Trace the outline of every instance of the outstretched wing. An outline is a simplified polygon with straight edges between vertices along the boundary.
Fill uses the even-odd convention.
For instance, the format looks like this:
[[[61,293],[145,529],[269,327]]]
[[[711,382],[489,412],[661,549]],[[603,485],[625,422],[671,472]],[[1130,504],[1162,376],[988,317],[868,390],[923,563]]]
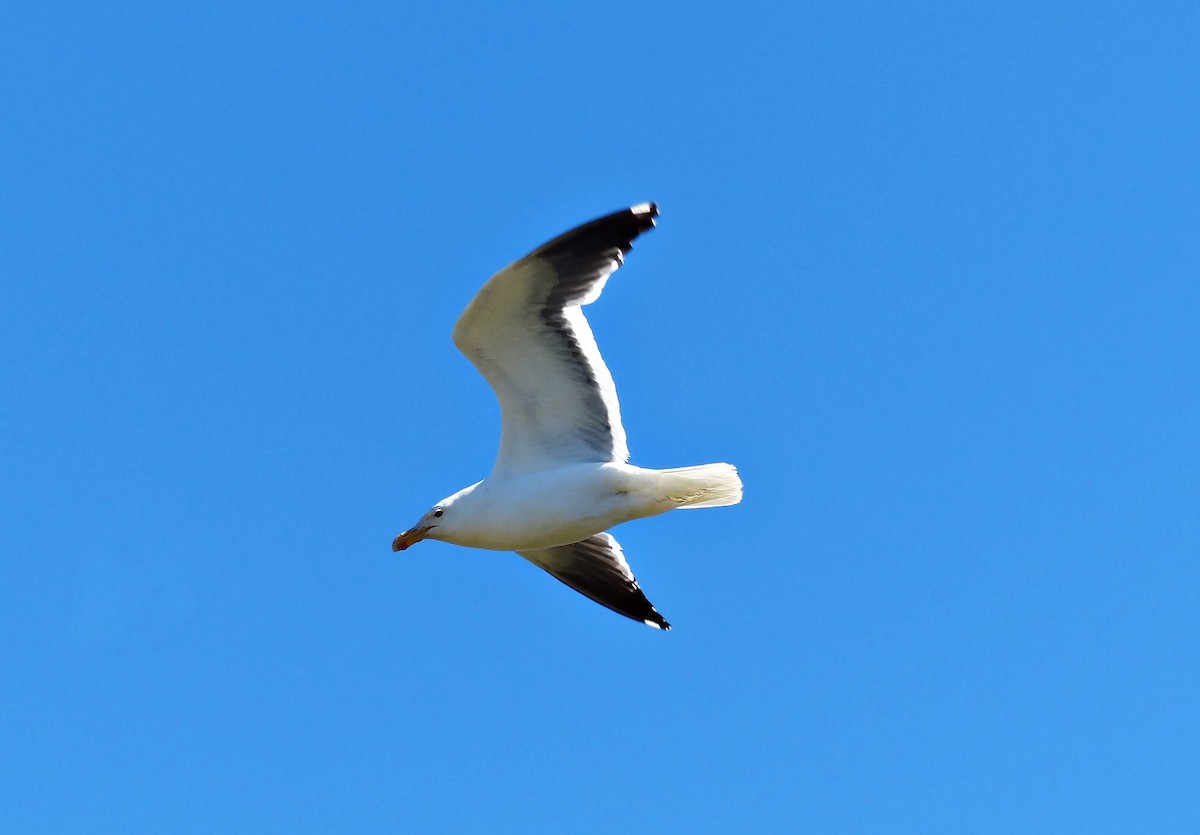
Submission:
[[[627,461],[628,453],[614,381],[601,356],[581,307],[598,298],[609,276],[620,267],[636,236],[654,226],[658,206],[647,202],[584,224],[544,245],[492,277],[463,312],[452,333],[455,343],[495,390],[502,412],[501,440],[493,474],[539,471],[569,463]]]
[[[656,610],[641,590],[616,540],[607,533],[599,533],[577,543],[545,549],[518,552],[521,556],[545,570],[564,583],[584,595],[618,613],[660,629],[668,630],[671,626]]]

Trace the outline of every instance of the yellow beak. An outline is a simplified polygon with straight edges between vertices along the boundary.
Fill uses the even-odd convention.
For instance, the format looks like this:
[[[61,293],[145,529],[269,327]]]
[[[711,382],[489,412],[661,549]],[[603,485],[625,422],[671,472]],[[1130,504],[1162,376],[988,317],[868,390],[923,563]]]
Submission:
[[[402,551],[425,538],[431,526],[422,527],[418,526],[406,531],[395,538],[392,545],[392,551],[397,552]]]

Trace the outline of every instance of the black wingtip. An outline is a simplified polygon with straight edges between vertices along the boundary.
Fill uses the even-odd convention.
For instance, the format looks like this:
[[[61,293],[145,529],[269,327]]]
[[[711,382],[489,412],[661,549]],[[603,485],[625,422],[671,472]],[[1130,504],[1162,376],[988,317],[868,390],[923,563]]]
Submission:
[[[656,202],[650,201],[632,206],[629,211],[636,216],[647,216],[651,225],[655,224],[653,220],[659,216],[659,208]]]
[[[641,589],[635,579],[630,589],[623,599],[602,600],[592,597],[596,601],[618,613],[635,620],[639,620],[648,626],[664,631],[671,630],[671,624],[660,614]]]
[[[653,618],[647,618],[642,621],[647,625],[665,632],[670,630],[672,628],[670,623],[660,616],[656,611]]]
[[[656,226],[656,220],[659,215],[659,208],[656,202],[651,201],[632,206],[628,211],[633,218],[636,226],[637,231],[633,237]]]
[[[587,222],[565,233],[535,249],[530,255],[552,259],[567,259],[594,256],[616,248],[622,256],[631,250],[634,239],[655,226],[655,219],[658,215],[658,205],[654,202],[645,202]]]

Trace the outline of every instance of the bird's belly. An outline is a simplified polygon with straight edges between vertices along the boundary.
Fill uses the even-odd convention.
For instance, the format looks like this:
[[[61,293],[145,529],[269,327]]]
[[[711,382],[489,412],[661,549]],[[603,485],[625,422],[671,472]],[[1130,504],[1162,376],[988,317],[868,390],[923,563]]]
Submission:
[[[611,465],[604,465],[522,477],[510,477],[489,487],[487,504],[479,508],[478,524],[464,534],[458,544],[497,550],[534,550],[577,542],[626,521],[655,513],[642,505],[647,504],[630,486],[627,474]]]

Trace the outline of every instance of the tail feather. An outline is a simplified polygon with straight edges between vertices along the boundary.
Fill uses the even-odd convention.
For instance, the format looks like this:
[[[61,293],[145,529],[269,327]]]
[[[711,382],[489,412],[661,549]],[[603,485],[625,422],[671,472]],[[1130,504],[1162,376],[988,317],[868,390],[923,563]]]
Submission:
[[[700,508],[734,505],[742,501],[743,487],[735,466],[727,463],[715,463],[702,465],[658,470],[659,475],[663,478],[666,496],[681,508]]]

